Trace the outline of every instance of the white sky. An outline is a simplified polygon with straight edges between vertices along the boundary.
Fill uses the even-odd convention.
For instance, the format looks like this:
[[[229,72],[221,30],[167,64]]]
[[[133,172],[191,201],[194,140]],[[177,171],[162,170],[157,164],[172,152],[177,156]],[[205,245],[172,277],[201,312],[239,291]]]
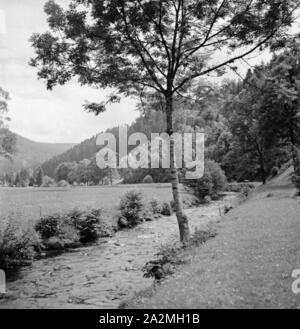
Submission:
[[[9,104],[9,115],[12,120],[9,125],[11,130],[23,136],[39,142],[80,142],[106,129],[119,124],[130,123],[139,115],[135,110],[135,103],[133,99],[125,99],[121,103],[110,106],[107,112],[97,117],[82,110],[82,105],[86,100],[99,102],[105,99],[105,91],[80,86],[75,81],[64,86],[56,87],[52,92],[47,91],[43,81],[37,79],[36,70],[28,65],[29,60],[33,56],[33,52],[28,41],[33,32],[43,32],[47,30],[46,16],[43,11],[43,7],[46,0],[0,0],[0,86],[9,92],[11,97]],[[69,0],[61,0],[67,2]]]
[[[86,100],[98,102],[105,99],[105,91],[80,86],[76,81],[57,87],[51,92],[46,90],[45,83],[37,78],[37,70],[27,65],[34,53],[28,41],[33,32],[45,32],[47,29],[46,16],[42,10],[46,0],[0,0],[0,86],[9,92],[11,97],[9,104],[9,115],[12,120],[10,124],[11,130],[23,136],[39,142],[80,142],[108,128],[122,124],[130,123],[138,116],[133,99],[124,99],[121,103],[111,105],[106,113],[96,117],[83,111],[82,106]],[[269,57],[263,56],[256,57],[252,54],[249,62],[253,65]],[[244,62],[236,63],[243,76],[248,67]],[[57,0],[61,4],[67,4],[70,0]]]

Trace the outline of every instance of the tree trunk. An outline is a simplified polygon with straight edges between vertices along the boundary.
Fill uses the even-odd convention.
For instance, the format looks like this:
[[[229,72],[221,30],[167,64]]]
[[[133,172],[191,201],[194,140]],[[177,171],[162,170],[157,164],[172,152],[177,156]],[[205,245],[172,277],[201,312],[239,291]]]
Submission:
[[[181,197],[179,191],[179,182],[178,171],[175,164],[175,150],[174,139],[170,138],[170,159],[172,186],[172,190],[175,209],[178,225],[179,227],[180,241],[185,244],[189,241],[190,237],[190,231],[188,221],[188,219],[186,215],[183,211]],[[173,103],[172,96],[166,96],[166,110],[167,128],[167,132],[169,135],[171,137],[173,133]]]
[[[264,186],[266,183],[266,174],[264,160],[263,155],[260,153],[259,157],[260,161],[260,165],[261,179]]]
[[[264,186],[266,183],[266,175],[265,164],[263,152],[258,142],[256,140],[256,145],[257,151],[259,158],[260,171],[261,179]]]

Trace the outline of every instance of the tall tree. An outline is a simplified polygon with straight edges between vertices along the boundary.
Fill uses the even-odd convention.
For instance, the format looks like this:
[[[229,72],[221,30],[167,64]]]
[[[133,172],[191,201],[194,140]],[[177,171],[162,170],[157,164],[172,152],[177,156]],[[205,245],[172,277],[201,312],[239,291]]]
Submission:
[[[183,0],[139,0],[135,1],[123,0],[70,0],[70,7],[65,10],[52,0],[45,5],[50,31],[43,34],[34,34],[31,39],[36,55],[30,63],[39,69],[38,76],[46,80],[49,90],[58,84],[64,84],[76,75],[80,83],[104,88],[111,87],[117,92],[112,94],[108,101],[115,102],[119,100],[121,95],[141,95],[144,91],[154,90],[162,95],[166,119],[167,133],[172,136],[174,129],[173,122],[174,98],[187,92],[195,80],[214,72],[218,74],[224,73],[224,69],[233,62],[248,55],[254,51],[266,47],[272,38],[280,38],[287,32],[286,27],[291,25],[294,12],[299,6],[299,0]],[[186,242],[190,236],[187,216],[183,212],[178,186],[178,175],[175,165],[174,140],[171,138],[170,151],[173,195],[181,241]],[[98,115],[104,111],[107,102],[86,104],[85,109]],[[216,56],[221,48],[224,52],[222,56]]]
[[[264,93],[262,105],[261,116],[262,127],[269,140],[273,140],[275,136],[284,139],[290,147],[294,168],[297,175],[300,176],[300,168],[298,164],[298,153],[297,149],[300,144],[300,112],[299,108],[300,104],[300,94],[299,90],[300,84],[300,64],[299,60],[300,52],[300,42],[296,39],[289,42],[286,47],[285,51],[275,56],[266,69],[264,73],[266,77],[264,87]]]
[[[74,164],[69,162],[63,162],[56,168],[55,173],[55,177],[57,182],[63,180],[67,181],[68,179],[68,175],[73,169],[74,171]]]
[[[43,183],[43,178],[44,174],[42,168],[40,167],[35,171],[34,176],[34,177],[36,185],[40,187]]]
[[[15,152],[16,138],[14,134],[8,129],[6,123],[9,119],[7,116],[8,109],[7,102],[9,99],[9,94],[4,90],[0,87],[0,157],[3,157],[10,158],[13,153]]]

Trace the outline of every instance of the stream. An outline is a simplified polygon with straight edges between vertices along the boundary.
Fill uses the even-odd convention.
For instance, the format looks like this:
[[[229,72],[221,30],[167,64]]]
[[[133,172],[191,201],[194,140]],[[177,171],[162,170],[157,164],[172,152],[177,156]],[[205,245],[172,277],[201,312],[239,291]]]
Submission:
[[[162,244],[171,243],[178,240],[178,227],[175,215],[168,217],[163,217],[151,222],[145,222],[131,230],[118,231],[115,236],[92,246],[80,248],[75,251],[66,253],[53,257],[34,261],[31,266],[22,268],[19,275],[15,280],[7,282],[7,295],[4,299],[0,299],[0,308],[95,308],[99,309],[112,308],[117,308],[121,302],[133,296],[133,294],[152,285],[153,279],[144,278],[141,270],[147,261],[152,260]],[[223,199],[197,208],[184,210],[190,219],[191,233],[197,228],[204,230],[212,223],[224,220],[219,211],[226,205],[234,204],[236,200],[236,194],[228,192]]]

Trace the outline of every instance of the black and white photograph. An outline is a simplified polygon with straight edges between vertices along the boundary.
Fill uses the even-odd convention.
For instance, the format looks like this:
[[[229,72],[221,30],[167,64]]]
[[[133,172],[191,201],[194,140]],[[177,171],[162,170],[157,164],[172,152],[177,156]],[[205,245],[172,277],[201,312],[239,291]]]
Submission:
[[[94,328],[105,325],[126,327],[159,324],[201,325],[201,310],[214,309],[300,309],[300,0],[0,0],[0,322],[4,310],[82,310],[98,311]],[[144,310],[139,318],[130,315],[132,310]]]

